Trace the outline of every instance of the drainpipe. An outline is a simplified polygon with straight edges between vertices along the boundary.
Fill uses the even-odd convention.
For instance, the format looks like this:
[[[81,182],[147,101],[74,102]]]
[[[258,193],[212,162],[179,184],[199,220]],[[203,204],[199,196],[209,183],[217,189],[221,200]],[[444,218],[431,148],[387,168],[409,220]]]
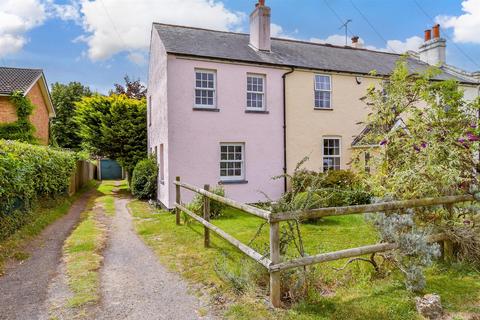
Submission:
[[[287,176],[286,178],[287,170],[287,143],[286,138],[287,140],[286,131],[286,76],[294,72],[295,68],[290,66],[291,70],[287,72],[282,75],[283,83],[283,142],[284,152],[283,156],[284,164],[283,170],[284,174],[284,192],[287,192]]]

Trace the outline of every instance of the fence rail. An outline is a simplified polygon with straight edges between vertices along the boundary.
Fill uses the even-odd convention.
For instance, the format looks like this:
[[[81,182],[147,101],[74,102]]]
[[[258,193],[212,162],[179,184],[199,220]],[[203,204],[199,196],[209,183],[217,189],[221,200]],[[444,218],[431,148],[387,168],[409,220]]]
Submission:
[[[470,195],[446,196],[442,197],[388,202],[375,204],[328,208],[301,211],[274,213],[232,200],[215,194],[209,191],[209,185],[205,185],[203,189],[180,181],[179,176],[174,183],[176,187],[176,199],[175,208],[177,225],[181,225],[180,213],[183,212],[204,226],[205,247],[209,247],[210,239],[209,231],[212,231],[230,243],[246,255],[262,265],[267,269],[270,275],[270,301],[273,306],[278,308],[281,304],[280,289],[280,274],[283,270],[331,261],[387,251],[399,248],[397,243],[381,243],[303,257],[283,262],[280,255],[280,222],[285,220],[316,218],[322,217],[381,212],[403,209],[443,205],[450,206],[457,203],[475,201],[474,197]],[[269,258],[259,253],[213,224],[209,222],[210,214],[210,200],[214,200],[258,217],[268,221],[270,228],[270,251]],[[204,208],[203,217],[197,215],[181,204],[181,187],[204,196]],[[428,242],[446,241],[445,248],[451,247],[444,234],[437,234],[429,237]]]

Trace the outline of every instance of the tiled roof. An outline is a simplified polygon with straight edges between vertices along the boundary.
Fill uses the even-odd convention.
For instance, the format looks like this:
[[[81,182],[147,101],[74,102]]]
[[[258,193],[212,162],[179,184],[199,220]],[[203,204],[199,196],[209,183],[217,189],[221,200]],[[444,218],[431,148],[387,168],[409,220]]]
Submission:
[[[35,82],[38,78],[42,75],[43,71],[39,69],[26,69],[22,68],[0,67],[0,95],[7,95],[15,91],[21,91],[25,93]]]
[[[319,70],[363,74],[367,74],[374,70],[380,75],[389,75],[392,71],[396,62],[402,55],[355,48],[345,46],[337,46],[276,38],[272,38],[271,44],[272,48],[271,52],[256,51],[249,46],[249,34],[218,31],[189,27],[154,23],[154,27],[158,33],[168,53],[182,55],[231,60],[245,62],[296,67]],[[458,75],[443,69],[441,74],[436,77],[437,80],[455,79],[461,82],[474,84],[479,83],[472,78]],[[427,69],[429,65],[417,59],[410,57],[407,60],[411,72],[421,72]]]

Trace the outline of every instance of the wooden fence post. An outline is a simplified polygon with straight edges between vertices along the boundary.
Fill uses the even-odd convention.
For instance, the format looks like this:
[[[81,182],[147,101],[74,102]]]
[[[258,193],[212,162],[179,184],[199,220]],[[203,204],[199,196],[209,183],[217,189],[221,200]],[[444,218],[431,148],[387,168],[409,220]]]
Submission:
[[[208,197],[204,196],[203,215],[204,219],[207,221],[211,220],[210,219],[210,200]],[[209,229],[205,225],[204,230],[204,245],[207,249],[210,245],[210,236]],[[204,185],[204,190],[209,191],[211,187],[207,184]]]
[[[176,202],[177,204],[181,204],[181,200],[180,185],[177,184],[176,187]],[[176,208],[175,210],[176,218],[176,225],[180,225],[180,209]],[[175,180],[179,183],[180,182],[180,178],[178,175]]]
[[[280,232],[279,227],[279,222],[270,222],[270,259],[272,262],[272,264],[276,264],[280,262],[280,255],[279,236]],[[270,272],[270,301],[273,307],[278,308],[281,304],[281,296],[280,272],[279,271],[275,272]]]
[[[454,250],[454,246],[452,241],[448,239],[447,239],[443,241],[442,249],[443,248],[442,256],[444,261],[448,263],[449,263],[453,262],[455,253]],[[449,205],[445,205],[445,207],[449,214],[449,218],[452,218],[454,214],[454,209],[453,204],[447,204]]]

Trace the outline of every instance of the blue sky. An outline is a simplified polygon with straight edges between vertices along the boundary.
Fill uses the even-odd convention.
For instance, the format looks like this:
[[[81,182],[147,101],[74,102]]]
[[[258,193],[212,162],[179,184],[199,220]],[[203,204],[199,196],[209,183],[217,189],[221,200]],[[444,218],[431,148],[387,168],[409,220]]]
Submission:
[[[252,0],[6,0],[0,0],[0,64],[10,66],[43,68],[49,82],[59,82],[80,81],[94,89],[104,93],[113,87],[113,83],[120,82],[125,74],[146,81],[148,69],[148,44],[151,21],[198,26],[209,28],[248,32],[248,17],[256,1]],[[400,1],[386,0],[267,0],[267,4],[272,8],[272,30],[277,36],[338,44],[342,40],[343,31],[339,29],[342,20],[353,19],[349,26],[350,34],[359,35],[367,48],[399,52],[417,47],[425,30],[437,22],[442,23],[442,34],[447,37],[447,62],[470,71],[480,70],[480,0],[404,0]]]

